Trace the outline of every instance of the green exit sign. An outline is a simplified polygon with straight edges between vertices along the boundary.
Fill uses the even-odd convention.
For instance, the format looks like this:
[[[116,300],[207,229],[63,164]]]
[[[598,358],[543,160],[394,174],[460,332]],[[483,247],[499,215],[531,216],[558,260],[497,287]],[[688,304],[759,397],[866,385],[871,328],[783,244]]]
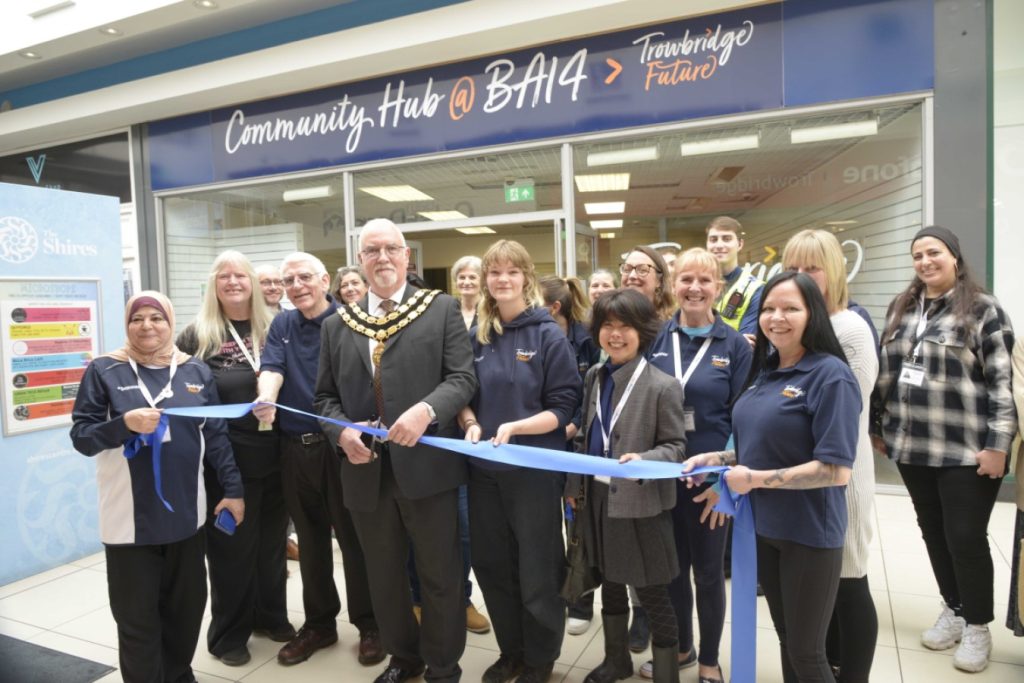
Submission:
[[[535,189],[533,181],[523,182],[521,181],[514,184],[505,186],[505,199],[506,203],[522,202],[535,200]]]

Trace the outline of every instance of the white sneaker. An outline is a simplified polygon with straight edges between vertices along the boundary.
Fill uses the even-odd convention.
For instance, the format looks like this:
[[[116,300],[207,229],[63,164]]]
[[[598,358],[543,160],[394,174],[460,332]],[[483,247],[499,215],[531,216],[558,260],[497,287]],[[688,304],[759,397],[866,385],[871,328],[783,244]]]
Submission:
[[[587,632],[591,625],[591,620],[573,617],[569,617],[567,623],[567,632],[571,635],[581,635]]]
[[[952,609],[942,602],[943,610],[932,627],[922,633],[921,641],[924,646],[933,650],[945,650],[952,647],[961,640],[965,626],[965,621],[962,617],[956,616]]]
[[[955,667],[963,671],[974,673],[983,671],[987,667],[992,648],[992,641],[991,634],[987,625],[978,625],[968,624],[963,632],[962,641],[954,654],[953,661]]]

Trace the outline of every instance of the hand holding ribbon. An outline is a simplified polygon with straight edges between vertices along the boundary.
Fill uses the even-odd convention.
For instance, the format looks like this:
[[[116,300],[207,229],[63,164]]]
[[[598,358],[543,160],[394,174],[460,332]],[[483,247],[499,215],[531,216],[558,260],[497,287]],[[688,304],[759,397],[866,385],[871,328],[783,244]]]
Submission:
[[[158,498],[168,511],[174,512],[173,506],[165,499],[162,489],[161,445],[166,434],[169,418],[158,409],[152,408],[140,408],[128,412],[124,416],[126,426],[133,431],[140,432],[124,443],[124,455],[126,459],[133,459],[142,448],[147,446],[152,449],[152,464],[154,480],[154,485]]]

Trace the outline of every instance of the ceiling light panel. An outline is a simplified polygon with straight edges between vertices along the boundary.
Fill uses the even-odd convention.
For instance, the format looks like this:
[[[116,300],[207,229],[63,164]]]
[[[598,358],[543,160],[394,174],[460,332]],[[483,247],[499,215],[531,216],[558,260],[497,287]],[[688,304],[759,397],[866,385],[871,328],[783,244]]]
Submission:
[[[680,156],[694,156],[708,154],[721,153],[759,148],[759,134],[746,135],[682,143],[680,147]]]
[[[476,227],[456,228],[458,232],[469,235],[490,234],[496,234],[496,231],[489,227],[485,226]]]
[[[617,202],[592,202],[583,204],[587,214],[592,215],[623,213],[625,209],[625,201],[619,201]]]
[[[304,188],[300,188],[284,191],[282,197],[284,202],[298,202],[331,197],[334,193],[332,187],[324,185],[325,186],[316,186]]]
[[[615,229],[623,227],[623,219],[606,219],[604,220],[596,220],[590,221],[590,227],[595,230],[604,229]]]
[[[657,160],[659,156],[658,148],[655,146],[647,147],[591,153],[587,155],[587,162],[588,166],[600,166],[627,163],[635,163],[639,162]]]
[[[410,185],[393,185],[389,186],[380,186],[360,188],[362,191],[386,201],[394,203],[402,202],[423,201],[434,200],[431,196],[426,194]]]
[[[433,221],[452,220],[469,218],[466,215],[459,211],[449,210],[445,211],[424,211],[418,212],[418,215]]]
[[[829,125],[792,129],[790,135],[791,144],[799,144],[823,141],[876,135],[878,131],[878,123],[877,118],[865,121],[860,121]]]
[[[630,173],[612,173],[610,174],[598,174],[576,175],[575,178],[576,185],[579,192],[590,192],[609,191],[628,190],[630,182]]]

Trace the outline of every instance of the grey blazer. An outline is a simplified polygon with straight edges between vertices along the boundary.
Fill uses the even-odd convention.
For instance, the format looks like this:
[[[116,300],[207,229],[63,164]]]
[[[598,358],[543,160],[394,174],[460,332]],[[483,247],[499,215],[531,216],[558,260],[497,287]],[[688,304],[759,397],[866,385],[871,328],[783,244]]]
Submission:
[[[382,381],[385,417],[392,421],[414,404],[424,400],[435,410],[438,427],[436,435],[458,438],[455,416],[471,399],[477,386],[470,340],[456,299],[442,294],[412,323],[391,337],[382,358]],[[326,319],[322,327],[320,356],[314,401],[315,412],[323,416],[350,422],[365,421],[376,413],[368,338],[349,328],[338,315]],[[390,457],[396,481],[403,496],[410,499],[422,498],[455,488],[467,481],[467,466],[463,455],[423,445],[408,448],[391,444]],[[368,512],[376,510],[380,488],[381,460],[355,466],[342,454],[341,476],[346,508]],[[323,430],[336,449],[342,427],[324,422]],[[417,290],[409,284],[403,302]],[[360,305],[365,309],[368,300],[365,296]]]
[[[685,458],[685,422],[682,389],[677,381],[649,363],[640,376],[611,433],[612,454],[616,459],[626,453],[637,453],[645,460],[680,462]],[[614,518],[634,518],[651,517],[674,507],[676,499],[675,479],[633,481],[628,479],[612,478],[608,493],[608,514]],[[587,453],[587,441],[596,412],[597,385],[603,373],[604,363],[590,368],[585,378],[581,422],[582,427],[575,439],[575,450],[580,453]],[[616,406],[641,358],[637,357],[613,373],[615,386],[611,405]],[[582,482],[581,475],[569,475],[565,491],[568,496],[577,496]]]

